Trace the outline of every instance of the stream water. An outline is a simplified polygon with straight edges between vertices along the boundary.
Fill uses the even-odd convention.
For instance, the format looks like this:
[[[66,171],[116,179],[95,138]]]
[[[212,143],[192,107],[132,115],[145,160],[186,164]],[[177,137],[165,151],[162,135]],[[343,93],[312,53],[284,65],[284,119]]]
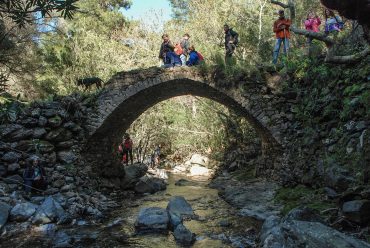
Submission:
[[[184,221],[184,225],[195,234],[197,239],[192,247],[206,248],[215,247],[255,247],[255,238],[261,227],[261,223],[251,218],[239,216],[237,210],[231,206],[218,196],[217,190],[208,187],[209,180],[205,179],[200,179],[196,180],[177,175],[169,174],[167,190],[129,200],[123,198],[122,207],[109,213],[110,218],[102,223],[94,223],[79,221],[74,225],[64,226],[58,226],[57,230],[50,227],[45,230],[28,232],[4,243],[0,245],[2,247],[116,247],[143,247],[158,248],[181,247],[176,242],[171,232],[167,234],[153,234],[139,235],[135,234],[134,224],[141,208],[146,207],[166,207],[171,196],[183,196],[190,204],[193,208],[195,213],[199,217],[195,220]],[[174,183],[180,179],[185,179],[189,181],[187,186],[178,186]]]

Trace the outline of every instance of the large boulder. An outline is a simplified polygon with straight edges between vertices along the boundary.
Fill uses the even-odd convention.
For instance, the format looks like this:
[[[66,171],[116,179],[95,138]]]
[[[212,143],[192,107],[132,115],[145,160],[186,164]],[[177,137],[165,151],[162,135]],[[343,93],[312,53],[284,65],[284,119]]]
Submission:
[[[208,157],[198,154],[193,154],[190,160],[190,163],[193,165],[199,165],[204,167],[208,167],[209,163],[209,161]]]
[[[60,204],[56,201],[55,201],[53,197],[49,196],[38,208],[32,220],[33,223],[40,224],[44,224],[54,222],[59,220],[63,218],[65,218],[66,214],[64,210]]]
[[[168,212],[164,209],[156,207],[152,207],[148,208],[144,208],[140,210],[139,215],[135,223],[135,228],[138,233],[164,233],[168,232],[169,223],[169,219]]]
[[[39,206],[29,202],[24,202],[26,203],[21,203],[12,208],[10,212],[10,219],[16,221],[25,221],[29,219],[36,211],[38,207]]]
[[[341,248],[345,247],[360,248],[370,248],[370,244],[347,235],[316,221],[317,217],[306,209],[293,209],[283,220],[275,216],[271,216],[266,219],[262,227],[260,235],[260,247],[267,248],[278,248],[282,247],[289,248],[303,247],[318,248]],[[315,220],[313,221],[304,221],[306,220]]]
[[[140,193],[154,193],[158,191],[165,190],[166,188],[166,184],[164,180],[160,178],[145,176],[141,178],[140,178],[139,182],[135,185],[135,192]]]
[[[186,201],[184,197],[180,196],[174,196],[172,197],[171,197],[167,207],[168,212],[172,215],[175,215],[181,218],[181,219],[185,217],[192,218],[194,217],[194,213],[192,208],[190,204]]]
[[[208,168],[200,166],[201,165],[192,165],[190,169],[189,174],[191,176],[205,176],[209,177],[211,174],[211,170],[208,169]]]
[[[370,220],[370,201],[368,200],[352,200],[354,201],[345,202],[342,207],[342,211],[345,216],[350,220],[359,224],[365,224],[369,222]]]
[[[130,188],[134,187],[139,180],[145,175],[148,169],[148,168],[146,165],[142,164],[133,164],[135,165],[130,165],[125,167],[124,170],[124,178],[121,183],[122,188]]]
[[[195,234],[188,230],[183,224],[179,224],[175,229],[173,234],[177,242],[183,245],[189,246],[193,244],[195,240]]]
[[[6,223],[8,219],[10,210],[11,210],[11,206],[3,202],[0,202],[0,231],[2,228]]]

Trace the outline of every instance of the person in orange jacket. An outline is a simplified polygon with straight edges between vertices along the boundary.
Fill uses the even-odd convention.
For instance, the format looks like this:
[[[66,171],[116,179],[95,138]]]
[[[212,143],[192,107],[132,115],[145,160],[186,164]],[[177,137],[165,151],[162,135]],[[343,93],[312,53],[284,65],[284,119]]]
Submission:
[[[284,10],[279,10],[279,19],[274,22],[273,31],[275,32],[276,36],[276,41],[273,53],[273,63],[276,64],[278,59],[279,54],[281,45],[283,42],[284,46],[284,54],[287,54],[289,49],[289,45],[290,33],[289,29],[291,25],[291,20],[286,18],[285,17]]]

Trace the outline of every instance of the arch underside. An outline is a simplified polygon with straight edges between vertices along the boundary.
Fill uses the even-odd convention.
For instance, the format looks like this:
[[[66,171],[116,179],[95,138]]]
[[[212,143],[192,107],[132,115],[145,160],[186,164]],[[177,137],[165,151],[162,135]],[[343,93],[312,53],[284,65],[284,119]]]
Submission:
[[[105,160],[112,160],[112,147],[119,143],[123,134],[138,117],[149,108],[160,102],[176,96],[187,95],[192,95],[207,98],[218,102],[235,111],[246,118],[255,129],[260,136],[262,141],[262,149],[270,149],[273,147],[279,147],[278,143],[272,136],[268,129],[265,127],[255,118],[239,103],[228,95],[205,83],[186,79],[177,79],[160,83],[143,90],[139,91],[119,104],[108,116],[96,131],[92,135],[88,143],[90,148],[88,148],[89,154],[99,154],[103,164],[108,162]],[[109,155],[110,156],[104,156],[104,154]]]

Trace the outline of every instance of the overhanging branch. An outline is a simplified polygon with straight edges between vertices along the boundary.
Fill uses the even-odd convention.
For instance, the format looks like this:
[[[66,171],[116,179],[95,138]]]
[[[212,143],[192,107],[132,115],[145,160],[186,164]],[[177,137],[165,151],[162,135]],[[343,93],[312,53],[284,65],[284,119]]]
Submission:
[[[279,6],[285,9],[291,7],[287,4],[283,3],[279,1],[273,0],[271,0],[271,3]]]
[[[293,24],[291,27],[291,31],[299,35],[303,35],[307,37],[321,41],[325,43],[327,47],[332,47],[335,43],[335,41],[331,38],[326,35],[326,34],[315,32],[313,32],[301,29],[296,28]]]
[[[352,55],[341,56],[337,56],[333,55],[333,52],[329,50],[325,59],[325,62],[331,63],[344,64],[353,63],[357,62],[361,60],[367,56],[370,55],[370,50],[369,46],[365,46],[367,47],[362,51]]]

